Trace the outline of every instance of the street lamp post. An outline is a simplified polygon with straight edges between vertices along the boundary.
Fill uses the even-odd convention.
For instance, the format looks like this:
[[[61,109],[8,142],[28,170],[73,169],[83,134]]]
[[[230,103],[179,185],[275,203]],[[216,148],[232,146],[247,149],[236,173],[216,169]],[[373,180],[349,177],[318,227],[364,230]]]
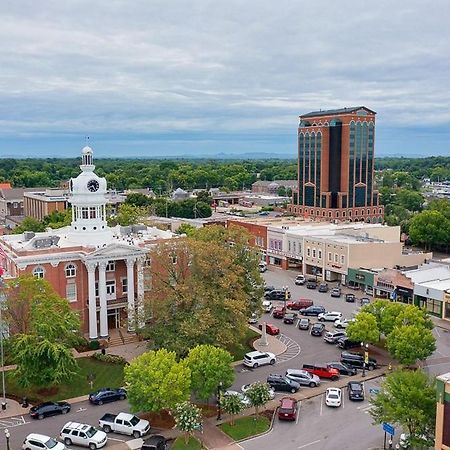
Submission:
[[[10,441],[10,434],[8,429],[6,429],[4,430],[6,439],[7,450],[10,450],[9,439]]]
[[[366,375],[365,371],[366,369],[366,365],[368,362],[368,343],[364,344],[364,342],[361,342],[361,347],[364,351],[364,357],[363,368],[362,377],[365,377]]]
[[[217,388],[217,419],[218,421],[221,420],[221,398],[222,382],[220,381]]]

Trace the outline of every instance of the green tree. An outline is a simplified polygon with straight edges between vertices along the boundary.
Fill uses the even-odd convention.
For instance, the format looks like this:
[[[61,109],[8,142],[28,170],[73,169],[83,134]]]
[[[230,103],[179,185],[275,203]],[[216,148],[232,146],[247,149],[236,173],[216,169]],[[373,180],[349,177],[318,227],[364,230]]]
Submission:
[[[13,234],[20,234],[26,231],[38,232],[42,232],[45,231],[45,225],[41,222],[38,220],[31,217],[25,217],[21,224],[13,229]]]
[[[255,409],[255,414],[258,415],[259,413],[259,409],[265,405],[269,401],[271,396],[270,393],[270,386],[266,383],[258,382],[254,382],[250,387],[245,393],[247,397],[250,401],[252,405]]]
[[[425,210],[412,218],[410,222],[409,231],[409,236],[413,243],[424,245],[425,250],[438,245],[447,245],[450,240],[450,222],[441,212],[434,210]]]
[[[188,236],[192,236],[196,229],[196,227],[188,223],[182,223],[178,228],[176,231],[177,234],[185,234]]]
[[[120,205],[116,216],[110,219],[110,225],[114,225],[118,224],[122,226],[127,226],[139,223],[142,219],[148,215],[147,209],[144,207],[140,207],[125,203]]]
[[[408,210],[413,212],[420,211],[422,207],[424,199],[421,193],[407,189],[399,189],[396,193],[396,197],[395,202],[403,207]]]
[[[216,391],[220,383],[225,390],[233,384],[235,376],[234,370],[232,366],[233,359],[230,353],[223,349],[209,345],[199,345],[194,348],[189,350],[189,354],[184,361],[191,371],[191,388],[198,397],[203,400],[208,400]]]
[[[137,192],[133,193],[128,194],[125,200],[125,203],[136,207],[147,207],[151,204],[151,200],[147,195]]]
[[[232,395],[222,396],[221,399],[221,407],[223,411],[231,416],[231,425],[234,425],[234,417],[242,412],[245,406],[243,402],[240,397],[236,394],[230,394]]]
[[[346,329],[347,335],[350,340],[358,342],[375,343],[379,341],[380,333],[377,324],[376,318],[371,314],[367,312],[362,311],[355,316],[355,321],[350,323]]]
[[[410,365],[414,364],[418,360],[424,360],[436,350],[435,339],[431,331],[431,330],[415,325],[404,325],[395,327],[391,333],[387,337],[386,344],[390,355],[403,364]]]
[[[176,404],[173,414],[177,428],[185,434],[185,443],[187,444],[191,435],[192,435],[195,430],[201,429],[202,425],[202,417],[201,410],[195,405],[187,401]]]
[[[177,362],[175,352],[170,352],[165,349],[155,351],[149,351],[133,359],[129,365],[125,366],[124,373],[125,383],[127,387],[129,404],[130,403],[132,412],[143,411],[156,412],[164,408],[173,409],[176,404],[188,400],[190,394],[191,376],[190,369],[182,363]]]
[[[369,401],[373,406],[370,413],[376,423],[380,424],[384,422],[392,423],[399,426],[408,431],[413,445],[412,448],[418,448],[413,444],[422,444],[421,439],[422,434],[432,439],[434,433],[436,406],[436,393],[434,383],[430,381],[425,373],[419,370],[412,371],[408,370],[397,370],[388,375],[382,383],[380,393]]]

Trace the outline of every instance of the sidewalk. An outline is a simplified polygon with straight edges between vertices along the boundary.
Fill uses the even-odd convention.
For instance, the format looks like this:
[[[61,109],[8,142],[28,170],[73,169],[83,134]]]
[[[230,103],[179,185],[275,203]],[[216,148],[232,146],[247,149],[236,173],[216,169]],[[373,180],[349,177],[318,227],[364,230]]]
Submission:
[[[431,318],[435,326],[447,331],[450,331],[450,321],[448,320],[446,320],[432,316],[431,317]]]

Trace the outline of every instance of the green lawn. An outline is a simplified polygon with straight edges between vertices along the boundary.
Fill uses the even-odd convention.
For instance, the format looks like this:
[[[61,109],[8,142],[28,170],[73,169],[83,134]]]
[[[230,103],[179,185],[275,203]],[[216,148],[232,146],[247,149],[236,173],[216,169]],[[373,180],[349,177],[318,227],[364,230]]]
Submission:
[[[232,355],[235,361],[239,361],[243,359],[244,355],[250,351],[255,350],[251,345],[252,341],[256,338],[260,337],[260,334],[248,328],[245,336],[240,347],[239,345],[231,346],[228,350]]]
[[[6,393],[21,398],[25,396],[32,402],[44,400],[61,400],[81,396],[91,392],[91,387],[87,380],[88,373],[95,373],[95,379],[92,391],[102,387],[119,387],[123,385],[123,366],[119,364],[113,364],[101,362],[92,358],[79,358],[77,361],[79,368],[78,372],[70,381],[56,387],[36,388],[25,389],[19,386],[14,378],[14,371],[6,372]]]
[[[203,448],[201,444],[196,438],[192,437],[189,438],[189,440],[188,444],[185,444],[185,441],[184,436],[179,436],[175,441],[171,448],[171,450],[199,450]]]
[[[223,431],[236,441],[256,435],[269,430],[270,426],[270,421],[267,417],[261,416],[256,417],[252,416],[250,417],[243,417],[235,420],[234,425],[231,425],[230,422],[221,424],[220,427]]]

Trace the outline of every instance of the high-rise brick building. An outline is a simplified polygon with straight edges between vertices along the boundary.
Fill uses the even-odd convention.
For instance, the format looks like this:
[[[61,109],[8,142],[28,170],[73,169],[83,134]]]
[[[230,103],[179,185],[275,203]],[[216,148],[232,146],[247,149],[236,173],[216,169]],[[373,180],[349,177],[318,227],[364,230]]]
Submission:
[[[293,195],[293,202],[288,209],[296,215],[309,217],[317,220],[336,221],[363,221],[375,223],[383,221],[384,209],[379,203],[379,195],[375,185],[374,172],[375,112],[363,106],[332,110],[311,112],[300,116],[298,131],[298,186]]]

